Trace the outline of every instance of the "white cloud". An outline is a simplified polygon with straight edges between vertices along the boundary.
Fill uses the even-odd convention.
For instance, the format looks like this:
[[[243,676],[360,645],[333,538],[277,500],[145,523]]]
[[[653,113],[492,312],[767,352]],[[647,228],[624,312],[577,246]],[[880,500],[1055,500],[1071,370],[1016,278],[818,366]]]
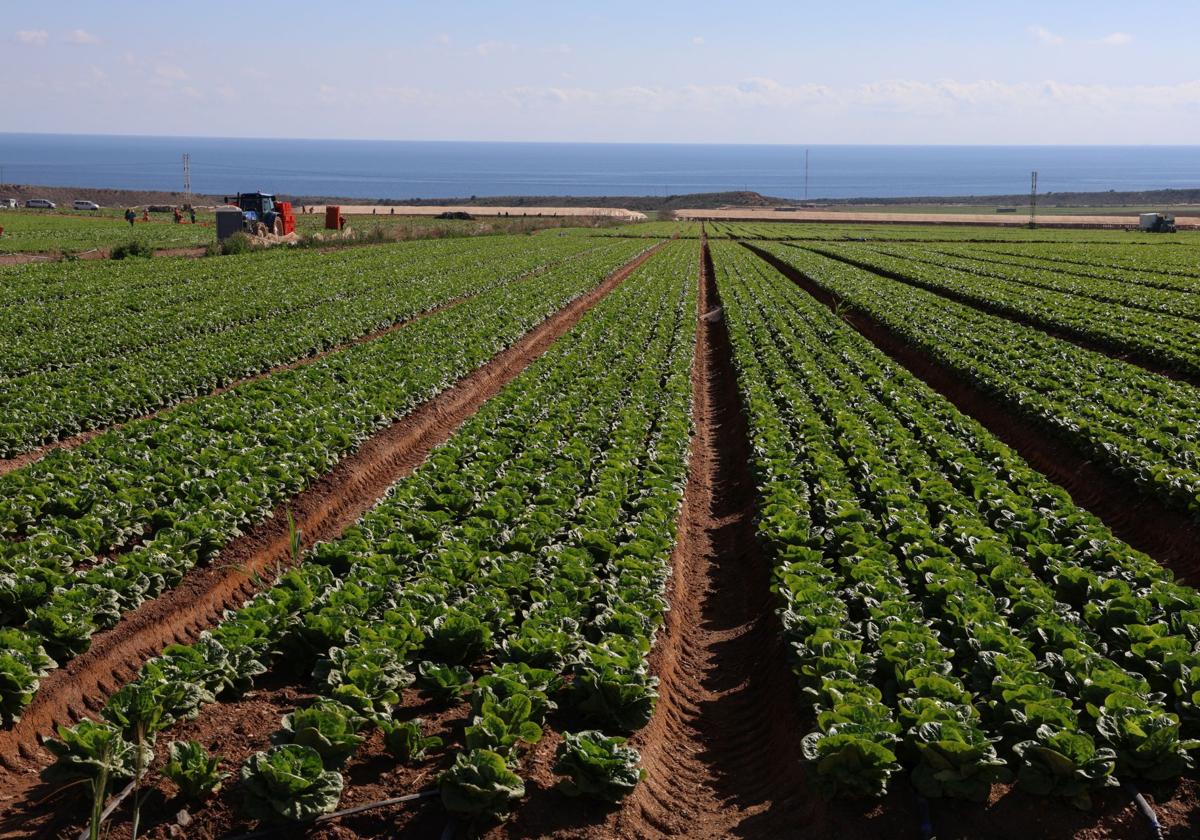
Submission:
[[[451,36],[446,33],[440,33],[434,39],[435,43],[442,46],[448,46],[451,42]]]
[[[1124,32],[1114,32],[1097,40],[1096,43],[1108,46],[1123,46],[1131,43],[1134,39],[1132,35]]]
[[[74,29],[65,36],[65,40],[69,43],[77,45],[92,45],[100,43],[100,37],[83,29]]]
[[[1032,25],[1027,29],[1039,43],[1048,46],[1057,46],[1063,44],[1065,40],[1063,37],[1052,32],[1043,26],[1039,25]]]
[[[167,64],[157,64],[154,69],[154,75],[158,78],[170,82],[181,81],[185,81],[190,78],[187,72],[179,66]]]
[[[744,109],[772,109],[783,115],[815,109],[844,112],[878,112],[930,116],[951,116],[968,112],[1024,112],[1043,109],[1070,109],[1093,114],[1147,109],[1167,111],[1182,108],[1200,109],[1200,79],[1164,85],[1102,85],[1071,84],[1049,80],[1038,83],[1011,83],[994,80],[963,81],[950,79],[931,81],[904,79],[883,80],[837,88],[819,84],[787,85],[770,78],[752,77],[733,84],[677,86],[630,86],[606,89],[524,86],[505,91],[506,100],[526,110],[549,107],[662,112],[721,113]]]
[[[40,46],[46,44],[50,35],[46,30],[21,30],[16,33],[17,41],[23,44],[36,46]]]
[[[693,45],[700,46],[705,44],[705,37],[697,35],[690,40]]]
[[[495,40],[489,40],[475,45],[474,50],[478,55],[486,57],[497,53],[506,52],[513,52],[517,49],[515,45],[507,42]]]

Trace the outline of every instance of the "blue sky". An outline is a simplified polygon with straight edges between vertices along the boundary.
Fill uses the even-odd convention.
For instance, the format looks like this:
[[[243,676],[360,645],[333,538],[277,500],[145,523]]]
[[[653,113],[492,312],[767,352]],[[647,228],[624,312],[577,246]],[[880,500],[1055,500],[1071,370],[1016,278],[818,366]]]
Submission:
[[[1200,26],[1200,4],[1176,3],[1152,11],[1130,2],[744,2],[421,2],[228,2],[221,0],[173,2],[5,0],[0,33],[6,80],[0,87],[1,130],[226,136],[420,139],[792,143],[1189,143],[1200,129],[1200,67],[1194,45]]]

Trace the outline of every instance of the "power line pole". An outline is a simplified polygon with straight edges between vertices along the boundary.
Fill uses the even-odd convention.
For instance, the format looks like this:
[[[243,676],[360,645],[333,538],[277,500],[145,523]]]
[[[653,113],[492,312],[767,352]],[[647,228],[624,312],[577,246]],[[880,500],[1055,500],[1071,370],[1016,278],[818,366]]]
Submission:
[[[1031,175],[1030,211],[1029,224],[1029,228],[1035,228],[1037,223],[1036,217],[1037,199],[1037,190],[1038,172],[1034,170]]]
[[[191,205],[190,166],[190,154],[185,152],[182,156],[183,174],[183,189],[185,197],[185,203]]]

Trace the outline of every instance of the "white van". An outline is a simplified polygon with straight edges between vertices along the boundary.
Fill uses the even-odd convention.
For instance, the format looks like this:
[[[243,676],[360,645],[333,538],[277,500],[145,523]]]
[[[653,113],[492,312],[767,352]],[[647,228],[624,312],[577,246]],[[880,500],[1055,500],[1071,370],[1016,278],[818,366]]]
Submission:
[[[28,199],[25,203],[25,208],[36,209],[55,209],[56,207],[55,203],[47,199]]]
[[[97,203],[86,200],[74,200],[72,206],[73,210],[86,211],[95,211],[101,209]]]

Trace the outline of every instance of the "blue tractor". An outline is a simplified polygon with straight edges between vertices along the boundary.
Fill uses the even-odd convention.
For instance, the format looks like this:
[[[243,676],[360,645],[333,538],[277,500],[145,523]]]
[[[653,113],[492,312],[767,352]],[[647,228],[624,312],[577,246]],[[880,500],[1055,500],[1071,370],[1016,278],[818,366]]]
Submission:
[[[253,193],[240,193],[232,198],[226,197],[226,203],[236,205],[242,212],[244,230],[257,235],[268,232],[276,232],[276,219],[280,217],[273,195],[259,192]]]

